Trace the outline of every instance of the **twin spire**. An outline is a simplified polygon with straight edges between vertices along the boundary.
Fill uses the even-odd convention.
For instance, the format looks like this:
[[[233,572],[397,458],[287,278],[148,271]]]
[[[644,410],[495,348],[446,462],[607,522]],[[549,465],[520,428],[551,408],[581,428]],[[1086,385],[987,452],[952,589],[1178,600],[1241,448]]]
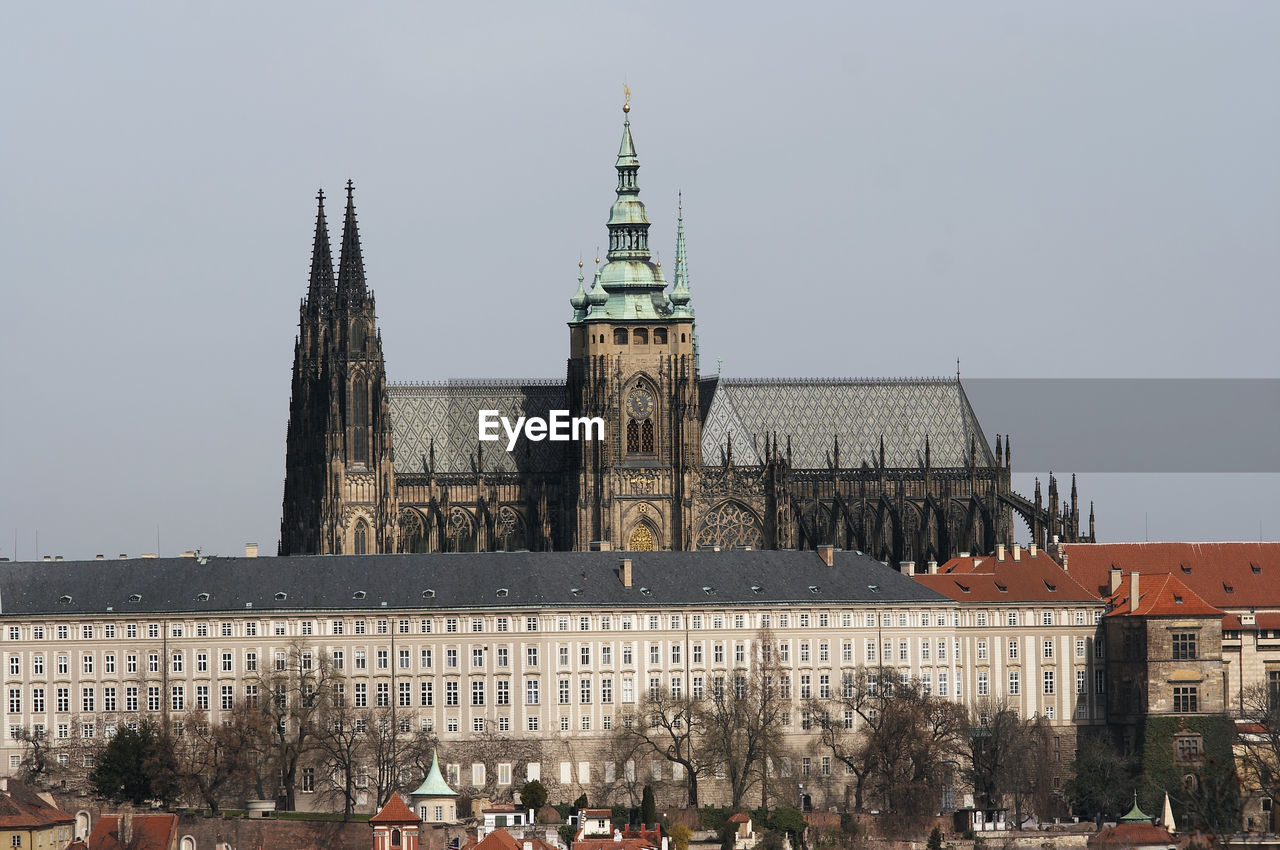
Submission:
[[[346,187],[347,197],[340,256],[336,282],[324,206],[323,189],[318,194],[318,207],[307,303],[315,310],[326,310],[334,307],[345,308],[361,306],[369,297],[356,218],[353,196],[353,182],[349,180]]]

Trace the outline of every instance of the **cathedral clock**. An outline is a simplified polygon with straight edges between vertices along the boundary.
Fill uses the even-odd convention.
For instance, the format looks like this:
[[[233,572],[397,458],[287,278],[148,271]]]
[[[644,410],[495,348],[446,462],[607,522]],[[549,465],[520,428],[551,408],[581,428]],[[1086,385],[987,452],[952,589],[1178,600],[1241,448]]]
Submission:
[[[654,409],[654,396],[646,387],[637,387],[630,392],[627,401],[627,412],[632,418],[640,420],[648,419]]]

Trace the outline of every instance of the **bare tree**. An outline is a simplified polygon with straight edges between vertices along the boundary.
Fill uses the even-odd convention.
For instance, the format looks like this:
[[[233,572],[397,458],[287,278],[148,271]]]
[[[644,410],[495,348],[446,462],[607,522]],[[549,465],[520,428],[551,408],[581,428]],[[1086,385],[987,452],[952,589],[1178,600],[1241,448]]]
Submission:
[[[278,651],[273,659],[268,659],[268,669],[260,672],[253,682],[259,689],[257,708],[269,722],[270,735],[267,762],[262,768],[277,771],[287,810],[294,810],[296,806],[296,784],[299,765],[317,745],[317,732],[323,727],[321,720],[335,680],[339,678],[327,653],[301,643],[294,643],[286,650]]]
[[[767,798],[766,782],[768,757],[779,750],[781,739],[781,719],[784,703],[781,687],[782,670],[776,659],[776,646],[773,634],[765,628],[757,633],[756,652],[749,667],[740,667],[732,672],[731,679],[713,678],[711,687],[698,706],[701,716],[698,725],[703,733],[704,762],[721,766],[729,783],[733,808],[739,808],[752,784],[758,779],[762,782],[762,798]]]
[[[317,752],[324,762],[321,780],[328,796],[342,800],[344,821],[350,820],[357,802],[357,778],[367,749],[366,720],[346,699],[334,694],[324,707],[315,739]]]
[[[622,712],[615,734],[615,751],[626,761],[632,761],[638,756],[653,755],[679,766],[683,769],[689,807],[698,807],[698,778],[709,768],[702,743],[704,714],[700,701],[687,693],[675,695],[665,686],[648,690],[636,709]]]
[[[880,734],[883,721],[891,715],[887,710],[894,695],[893,684],[899,674],[894,667],[860,667],[853,671],[842,673],[838,691],[831,700],[811,700],[806,706],[818,731],[819,746],[847,768],[854,777],[852,809],[863,812],[867,785],[873,769],[872,753],[868,745],[869,741]]]
[[[248,770],[251,751],[243,746],[245,740],[244,715],[234,716],[224,724],[211,725],[207,713],[194,709],[186,714],[182,722],[181,734],[169,735],[179,787],[184,791],[198,797],[217,817],[220,804],[243,780]]]
[[[1242,697],[1242,719],[1246,722],[1237,727],[1235,746],[1240,769],[1247,787],[1252,786],[1263,798],[1280,799],[1280,691],[1261,683],[1246,688]]]

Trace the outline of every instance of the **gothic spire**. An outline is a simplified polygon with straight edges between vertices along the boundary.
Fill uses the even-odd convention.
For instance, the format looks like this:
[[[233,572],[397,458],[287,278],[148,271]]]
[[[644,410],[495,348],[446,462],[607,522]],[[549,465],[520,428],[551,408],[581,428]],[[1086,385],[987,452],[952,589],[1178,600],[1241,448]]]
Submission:
[[[678,201],[678,208],[675,283],[669,297],[673,307],[673,315],[693,315],[693,311],[689,304],[691,297],[688,285],[688,274],[685,237],[683,223],[683,215],[682,196]]]
[[[612,207],[608,226],[610,238],[608,260],[632,260],[649,261],[648,231],[649,225],[644,205],[639,198],[638,173],[639,163],[631,133],[629,118],[629,90],[628,102],[624,104],[624,130],[615,166],[618,174],[617,197]]]
[[[353,197],[353,182],[349,180],[346,187],[347,197],[337,284],[338,301],[341,306],[357,305],[362,304],[368,294]]]
[[[311,265],[310,280],[307,299],[310,306],[314,309],[324,306],[332,299],[334,292],[334,269],[324,209],[324,193],[321,189],[318,193],[318,207]]]

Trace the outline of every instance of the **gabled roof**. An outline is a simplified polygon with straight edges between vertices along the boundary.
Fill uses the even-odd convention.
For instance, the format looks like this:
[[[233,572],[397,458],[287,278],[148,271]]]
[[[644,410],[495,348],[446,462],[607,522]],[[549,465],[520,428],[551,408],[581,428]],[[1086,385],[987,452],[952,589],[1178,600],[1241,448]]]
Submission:
[[[269,557],[257,558],[182,558],[65,562],[12,562],[0,564],[1,616],[138,614],[192,612],[330,612],[444,611],[486,609],[522,610],[612,608],[651,609],[674,605],[712,606],[790,604],[932,603],[949,601],[869,557],[846,551],[835,551],[832,568],[813,552],[765,550],[677,552],[539,552]],[[616,574],[621,558],[632,560],[633,587],[624,587]]]
[[[879,462],[880,439],[884,441],[887,468],[923,468],[926,438],[930,444],[930,462],[933,467],[967,467],[971,443],[976,443],[978,466],[992,466],[996,462],[961,384],[953,379],[882,379],[878,380],[802,379],[721,379],[714,384],[700,383],[702,393],[713,392],[703,422],[703,463],[719,466],[728,435],[732,434],[735,460],[744,466],[764,462],[764,436],[776,433],[782,447],[790,436],[794,469],[829,469],[833,464],[834,439],[839,436],[841,468],[875,467]]]
[[[11,829],[38,829],[52,825],[74,822],[74,817],[60,809],[40,796],[37,792],[17,779],[10,778],[7,782],[7,789],[0,793],[0,830]]]
[[[533,850],[556,850],[558,849],[537,838],[531,838],[517,839],[503,828],[497,828],[487,834],[484,839],[471,846],[470,850],[523,850],[524,844],[531,844]]]
[[[1123,848],[1134,848],[1160,845],[1166,848],[1175,842],[1165,827],[1148,823],[1120,823],[1115,826],[1104,829],[1088,840],[1088,846],[1098,848],[1110,847]]]
[[[1034,556],[1026,549],[1016,562],[1008,552],[1002,561],[994,556],[954,558],[942,565],[937,574],[913,576],[920,584],[960,602],[1013,603],[1039,602],[1062,603],[1100,603],[1098,597],[1082,586],[1042,550],[1038,550]]]
[[[1130,577],[1126,575],[1116,593],[1107,598],[1112,610],[1106,616],[1184,616],[1188,617],[1209,616],[1222,617],[1222,612],[1209,604],[1174,576],[1166,574],[1144,575],[1139,574],[1138,603],[1135,611],[1130,600]]]
[[[1211,605],[1223,609],[1258,607],[1280,609],[1280,542],[1251,543],[1241,542],[1196,543],[1159,542],[1149,543],[1061,544],[1060,557],[1065,557],[1068,570],[1080,583],[1104,597],[1108,595],[1110,570],[1113,565],[1126,573],[1136,571],[1143,574],[1171,573]]]
[[[405,824],[420,823],[420,818],[414,814],[401,797],[399,793],[392,793],[386,804],[374,815],[369,819],[369,823]]]

